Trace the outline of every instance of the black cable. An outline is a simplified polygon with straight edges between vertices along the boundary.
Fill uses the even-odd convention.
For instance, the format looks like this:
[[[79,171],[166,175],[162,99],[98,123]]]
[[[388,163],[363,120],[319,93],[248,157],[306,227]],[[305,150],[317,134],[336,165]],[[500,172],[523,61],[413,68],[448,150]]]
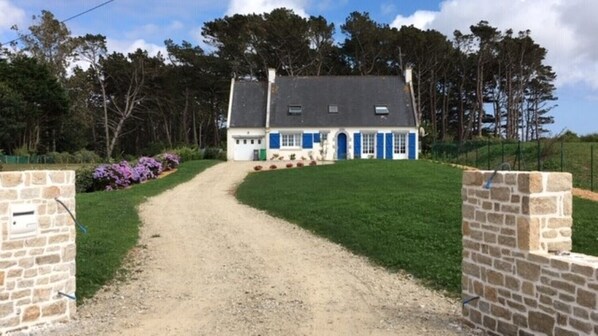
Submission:
[[[116,0],[109,0],[83,12],[79,13],[64,20],[60,21],[60,23],[64,23],[71,20],[88,13],[106,5]],[[22,39],[31,35],[33,34],[31,33],[19,37],[8,42],[0,44],[0,46],[4,45],[11,44]]]

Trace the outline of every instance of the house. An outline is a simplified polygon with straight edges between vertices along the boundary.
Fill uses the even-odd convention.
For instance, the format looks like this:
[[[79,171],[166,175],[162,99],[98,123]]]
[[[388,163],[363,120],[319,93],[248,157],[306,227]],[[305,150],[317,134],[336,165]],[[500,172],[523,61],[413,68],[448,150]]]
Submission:
[[[251,81],[232,79],[227,122],[227,155],[229,160],[243,160],[283,158],[288,159],[338,160],[349,159],[418,159],[418,119],[414,105],[411,70],[407,70],[404,76],[336,76],[298,77],[278,76],[271,68],[267,82]]]

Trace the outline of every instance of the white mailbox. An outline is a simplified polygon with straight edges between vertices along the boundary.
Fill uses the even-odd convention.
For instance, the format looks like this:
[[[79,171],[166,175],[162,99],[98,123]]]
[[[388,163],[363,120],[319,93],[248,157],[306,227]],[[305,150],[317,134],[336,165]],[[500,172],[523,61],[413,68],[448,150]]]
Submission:
[[[9,239],[19,239],[37,236],[38,230],[38,222],[36,206],[31,204],[12,204],[10,207],[10,213],[11,217],[9,223],[8,233]]]

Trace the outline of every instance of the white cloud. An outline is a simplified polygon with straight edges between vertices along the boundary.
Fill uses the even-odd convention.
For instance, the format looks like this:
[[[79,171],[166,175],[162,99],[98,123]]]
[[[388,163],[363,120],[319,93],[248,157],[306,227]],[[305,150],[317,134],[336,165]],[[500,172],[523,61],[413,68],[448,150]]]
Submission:
[[[25,11],[15,6],[8,0],[0,0],[0,32],[9,30],[11,26],[16,25],[14,24],[20,25],[24,22],[25,16]]]
[[[115,39],[107,38],[107,47],[109,53],[116,51],[125,54],[131,53],[139,49],[146,50],[149,56],[155,56],[159,51],[163,57],[167,55],[166,47],[147,42],[143,39],[132,40],[119,40]]]
[[[411,15],[412,16],[405,17],[399,14],[391,24],[392,27],[409,26],[413,25],[415,27],[421,29],[426,29],[435,19],[438,13],[430,11],[418,11]]]
[[[283,7],[286,8],[291,9],[298,15],[304,17],[308,17],[308,16],[305,10],[307,4],[305,0],[231,0],[226,15],[243,14],[261,14],[266,12],[270,12],[274,9]]]
[[[469,33],[469,26],[477,24],[481,20],[488,21],[490,25],[498,28],[502,31],[511,28],[516,32],[530,29],[533,40],[548,50],[547,64],[553,66],[558,76],[557,84],[561,86],[582,83],[589,84],[593,89],[598,89],[598,34],[598,21],[594,18],[598,10],[598,1],[576,0],[444,0],[441,4],[438,12],[418,11],[407,17],[398,16],[391,26],[398,27],[411,24],[422,29],[435,29],[451,37],[456,28],[465,33]]]

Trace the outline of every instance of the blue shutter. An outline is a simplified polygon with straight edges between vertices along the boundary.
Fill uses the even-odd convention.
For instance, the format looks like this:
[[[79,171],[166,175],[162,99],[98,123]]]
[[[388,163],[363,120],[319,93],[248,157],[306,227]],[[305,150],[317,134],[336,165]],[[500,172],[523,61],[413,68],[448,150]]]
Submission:
[[[354,158],[356,159],[361,158],[361,134],[359,133],[354,133]]]
[[[270,133],[269,137],[269,141],[270,149],[279,149],[280,147],[280,134],[278,133]]]
[[[393,145],[393,134],[391,133],[387,133],[386,136],[386,159],[393,159],[394,146]]]
[[[382,133],[377,133],[376,136],[376,158],[379,159],[384,159],[384,134]]]
[[[408,152],[408,156],[409,160],[415,160],[416,158],[416,133],[409,133],[409,137]]]
[[[313,147],[313,134],[311,133],[305,133],[303,134],[302,143],[302,147],[305,149],[312,149]]]
[[[320,143],[321,141],[321,137],[320,133],[314,133],[313,136],[313,142],[316,143]]]

